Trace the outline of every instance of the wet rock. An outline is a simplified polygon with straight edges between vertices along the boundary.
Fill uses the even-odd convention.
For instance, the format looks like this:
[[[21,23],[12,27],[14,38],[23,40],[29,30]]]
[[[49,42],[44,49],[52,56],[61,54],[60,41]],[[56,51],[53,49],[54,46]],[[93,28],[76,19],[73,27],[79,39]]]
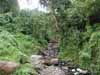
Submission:
[[[59,51],[58,47],[58,43],[53,40],[50,40],[47,47],[44,49],[39,51],[39,55],[40,53],[44,58],[48,59],[46,58],[54,58],[58,56]]]
[[[44,63],[43,57],[40,55],[32,55],[30,58],[30,63],[33,65],[31,66],[38,69],[39,68],[40,69],[44,67],[43,63]]]
[[[89,72],[87,70],[83,70],[79,68],[77,68],[77,70],[78,72],[83,74],[87,74]]]
[[[15,71],[16,68],[19,67],[19,64],[15,63],[17,62],[7,61],[0,61],[0,71],[2,71],[7,74],[9,74]]]
[[[59,51],[58,47],[57,42],[49,42],[48,45],[47,50],[48,48],[47,53],[48,55],[47,56],[53,57],[57,57],[59,52]]]
[[[59,59],[57,58],[52,58],[50,61],[50,62],[52,65],[56,65],[59,64]]]
[[[54,58],[50,59],[44,59],[44,63],[43,64],[48,66],[52,65],[56,65],[54,66],[58,65],[59,61],[59,59],[57,58]]]
[[[59,49],[55,48],[48,49],[47,48],[43,50],[38,53],[42,53],[40,54],[45,58],[54,58],[58,56],[58,50]]]
[[[40,75],[65,75],[65,72],[58,67],[53,66],[49,66],[49,67],[43,70]]]
[[[84,70],[80,68],[74,68],[70,70],[74,75],[90,75],[89,71],[88,70]]]

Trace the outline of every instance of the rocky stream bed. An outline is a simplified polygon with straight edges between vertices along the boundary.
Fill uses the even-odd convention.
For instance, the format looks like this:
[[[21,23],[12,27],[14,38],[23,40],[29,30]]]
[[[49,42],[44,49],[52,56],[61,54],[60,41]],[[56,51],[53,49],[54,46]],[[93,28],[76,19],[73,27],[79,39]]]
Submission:
[[[89,71],[87,70],[81,69],[78,65],[74,64],[73,63],[73,62],[66,60],[61,60],[57,57],[59,53],[58,46],[57,48],[56,42],[52,41],[51,40],[48,44],[48,47],[41,51],[39,51],[38,55],[32,55],[30,59],[32,60],[30,61],[32,65],[36,70],[38,73],[38,75],[91,75]]]
[[[48,43],[47,49],[46,47],[44,50],[40,50],[37,54],[38,55],[31,55],[29,63],[33,66],[31,67],[34,68],[36,70],[37,74],[38,75],[91,75],[91,73],[87,70],[81,69],[78,65],[74,64],[73,63],[73,62],[66,60],[61,60],[58,58],[59,50],[57,44],[56,46],[57,42],[51,41]],[[7,61],[0,61],[0,71],[4,71],[5,73],[9,74],[15,70],[16,68],[20,66],[20,65],[15,62]],[[31,73],[30,71],[30,74],[31,75],[34,75],[32,74]]]

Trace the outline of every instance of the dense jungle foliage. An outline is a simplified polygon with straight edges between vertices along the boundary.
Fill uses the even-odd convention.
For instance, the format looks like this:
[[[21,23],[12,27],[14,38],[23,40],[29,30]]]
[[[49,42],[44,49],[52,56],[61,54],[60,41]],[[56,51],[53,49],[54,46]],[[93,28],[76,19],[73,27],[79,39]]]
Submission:
[[[28,72],[30,65],[25,63],[28,62],[30,55],[37,53],[38,51],[47,45],[49,39],[54,39],[58,41],[59,43],[59,47],[60,51],[59,56],[60,59],[70,60],[79,65],[83,68],[86,69],[90,70],[92,73],[92,75],[100,75],[100,0],[40,0],[41,5],[45,7],[47,7],[49,12],[47,13],[36,10],[19,10],[19,7],[16,1],[17,0],[0,0],[0,60],[12,60],[18,62],[19,64],[21,60],[21,62],[22,66],[15,72],[11,75],[28,75]],[[34,75],[36,73],[33,68]]]

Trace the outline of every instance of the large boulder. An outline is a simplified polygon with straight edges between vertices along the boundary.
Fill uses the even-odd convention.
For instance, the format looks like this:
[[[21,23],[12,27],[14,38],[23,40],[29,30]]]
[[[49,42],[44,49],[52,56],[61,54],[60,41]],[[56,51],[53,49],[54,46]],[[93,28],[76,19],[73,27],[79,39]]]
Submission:
[[[15,71],[16,68],[19,67],[19,64],[15,63],[17,62],[7,61],[0,61],[0,71],[2,71],[7,74],[9,74]]]
[[[49,67],[43,70],[40,75],[65,75],[65,72],[58,67],[53,66],[49,66]]]

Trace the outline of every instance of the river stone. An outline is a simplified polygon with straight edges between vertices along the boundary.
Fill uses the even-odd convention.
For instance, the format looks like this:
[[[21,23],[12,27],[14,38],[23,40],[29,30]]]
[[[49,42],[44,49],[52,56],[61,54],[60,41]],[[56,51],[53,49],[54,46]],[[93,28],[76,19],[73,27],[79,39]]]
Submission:
[[[32,55],[30,58],[30,62],[33,68],[39,68],[39,69],[43,68],[43,63],[42,65],[43,59],[44,58],[40,55]]]
[[[19,64],[15,63],[17,62],[9,61],[4,61],[0,60],[0,71],[2,71],[7,74],[9,74],[15,71],[15,69],[19,67]]]
[[[49,67],[43,70],[40,75],[65,75],[65,72],[58,67],[53,66],[49,66]]]

